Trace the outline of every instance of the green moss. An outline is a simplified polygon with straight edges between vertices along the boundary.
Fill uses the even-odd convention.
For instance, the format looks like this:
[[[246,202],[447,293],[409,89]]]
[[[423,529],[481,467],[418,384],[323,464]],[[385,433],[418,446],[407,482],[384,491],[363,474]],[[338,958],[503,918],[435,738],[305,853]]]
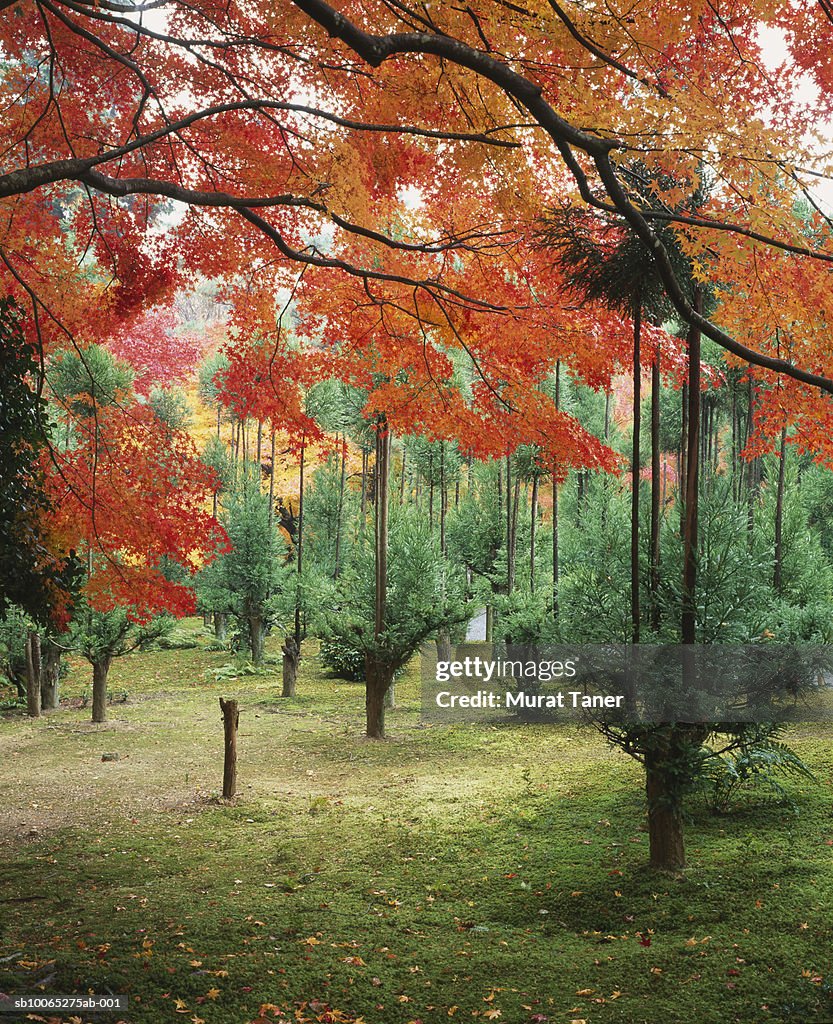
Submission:
[[[418,719],[418,672],[412,666],[399,682],[388,742],[362,740],[363,687],[325,678],[309,644],[295,700],[280,699],[278,671],[216,682],[208,670],[229,663],[228,653],[197,650],[138,653],[113,666],[113,687],[129,692],[128,703],[112,707],[109,726],[91,727],[86,708],[66,708],[33,724],[17,716],[0,721],[5,840],[0,932],[4,955],[21,954],[0,964],[0,991],[33,992],[38,979],[53,974],[50,992],[123,991],[131,996],[130,1024],[201,1019],[208,1024],[242,1024],[255,1019],[263,1002],[325,1021],[323,1003],[372,1024],[480,1020],[605,1024],[819,1022],[832,1020],[829,907],[833,904],[833,759],[828,728],[796,727],[789,740],[817,775],[818,783],[788,783],[801,814],[749,804],[730,817],[714,818],[695,808],[687,829],[690,868],[682,878],[649,873],[640,769],[586,730],[548,726],[423,728]],[[223,765],[219,694],[241,701],[239,802],[229,807],[216,803]],[[74,663],[65,693],[81,693],[87,666]],[[101,763],[102,751],[118,751],[119,761]]]

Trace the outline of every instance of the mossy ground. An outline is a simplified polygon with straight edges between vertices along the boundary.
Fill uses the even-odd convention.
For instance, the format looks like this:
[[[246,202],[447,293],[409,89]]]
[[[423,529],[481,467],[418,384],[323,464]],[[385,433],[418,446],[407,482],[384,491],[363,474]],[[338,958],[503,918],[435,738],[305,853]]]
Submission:
[[[196,649],[137,653],[113,665],[110,688],[129,697],[111,706],[108,725],[91,726],[88,707],[66,707],[35,722],[11,714],[0,722],[0,795],[5,813],[0,828],[0,991],[34,993],[43,978],[52,993],[125,992],[131,999],[128,1013],[96,1019],[137,1023],[246,1024],[251,1021],[364,1021],[368,1024],[478,1020],[604,1024],[833,1022],[833,753],[830,727],[795,727],[789,740],[816,774],[817,781],[788,784],[801,811],[746,803],[724,818],[693,806],[687,833],[690,868],[680,877],[648,872],[640,768],[586,729],[547,726],[427,728],[419,723],[417,667],[401,678],[385,743],[362,739],[363,687],[325,678],[309,645],[295,700],[280,700],[277,664],[262,674],[229,676],[229,654],[209,651],[203,639]],[[239,799],[230,807],[216,801],[223,768],[219,694],[241,701]],[[87,686],[88,666],[75,661],[63,692],[76,699]]]

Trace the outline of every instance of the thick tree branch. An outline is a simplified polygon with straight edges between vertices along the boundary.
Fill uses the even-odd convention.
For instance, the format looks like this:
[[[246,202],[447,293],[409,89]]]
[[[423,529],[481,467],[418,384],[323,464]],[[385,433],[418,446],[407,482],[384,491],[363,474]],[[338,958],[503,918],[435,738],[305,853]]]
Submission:
[[[559,116],[544,98],[540,88],[496,58],[449,37],[419,33],[395,33],[379,36],[364,32],[323,0],[294,0],[295,4],[324,28],[332,37],[340,39],[374,67],[399,54],[420,53],[431,54],[474,71],[493,82],[524,106],[550,136],[581,186],[587,189],[586,178],[570,150],[574,148],[583,151],[592,159],[615,212],[628,221],[656,259],[660,276],[672,304],[686,322],[699,326],[701,331],[723,348],[749,363],[787,376],[833,394],[833,379],[798,367],[787,361],[758,352],[742,344],[695,311],[684,295],[666,250],[641,211],[634,206],[617,177],[609,156],[612,150],[623,147],[619,141],[603,138],[581,131]]]

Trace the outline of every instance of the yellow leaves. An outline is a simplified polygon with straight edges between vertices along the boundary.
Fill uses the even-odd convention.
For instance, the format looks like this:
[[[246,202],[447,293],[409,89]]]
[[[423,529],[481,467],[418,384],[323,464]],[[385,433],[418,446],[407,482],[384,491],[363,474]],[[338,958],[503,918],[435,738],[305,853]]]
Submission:
[[[576,991],[575,995],[582,996],[588,996],[593,995],[596,990],[592,988],[584,988]]]
[[[484,1012],[483,1016],[486,1018],[491,1020],[496,1019],[502,1016],[502,1012],[496,1008],[491,1008]]]
[[[199,960],[194,959],[194,960],[189,961],[189,965],[192,967],[197,968],[202,966],[203,962]]]
[[[311,936],[305,939],[299,941],[303,944],[310,946],[314,946],[320,944],[321,940],[315,936]]]
[[[206,998],[213,1001],[217,1000],[222,991],[215,987],[211,987],[206,993]]]
[[[186,1001],[185,1001],[177,997],[174,1001],[175,1009],[177,1013],[185,1013],[189,1012],[188,1010]]]
[[[459,1008],[457,1005],[452,1005],[447,1011],[447,1016],[452,1017],[456,1013]]]

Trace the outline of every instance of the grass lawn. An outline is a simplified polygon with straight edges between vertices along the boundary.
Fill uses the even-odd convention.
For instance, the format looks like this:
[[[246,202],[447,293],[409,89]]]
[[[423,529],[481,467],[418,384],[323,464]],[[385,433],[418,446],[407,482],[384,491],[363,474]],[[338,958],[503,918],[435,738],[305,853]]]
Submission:
[[[324,677],[309,643],[295,700],[280,700],[277,664],[261,674],[231,676],[228,653],[208,651],[203,640],[197,649],[138,653],[113,664],[111,691],[127,691],[127,702],[111,704],[108,724],[94,727],[78,699],[88,684],[89,666],[75,661],[63,691],[74,703],[33,722],[13,713],[0,720],[0,991],[74,993],[128,993],[130,1010],[96,1020],[137,1024],[337,1021],[394,1024],[478,1021],[610,1024],[833,1022],[833,728],[795,726],[788,740],[816,774],[816,782],[787,783],[800,812],[748,799],[723,818],[694,805],[686,834],[690,867],[682,877],[649,872],[640,768],[587,729],[552,726],[424,726],[419,721],[417,665],[399,681],[387,742],[363,740],[363,687]],[[232,807],[219,803],[223,742],[219,695],[240,700],[239,799]],[[79,1022],[90,1018],[43,1014],[28,1019]]]

